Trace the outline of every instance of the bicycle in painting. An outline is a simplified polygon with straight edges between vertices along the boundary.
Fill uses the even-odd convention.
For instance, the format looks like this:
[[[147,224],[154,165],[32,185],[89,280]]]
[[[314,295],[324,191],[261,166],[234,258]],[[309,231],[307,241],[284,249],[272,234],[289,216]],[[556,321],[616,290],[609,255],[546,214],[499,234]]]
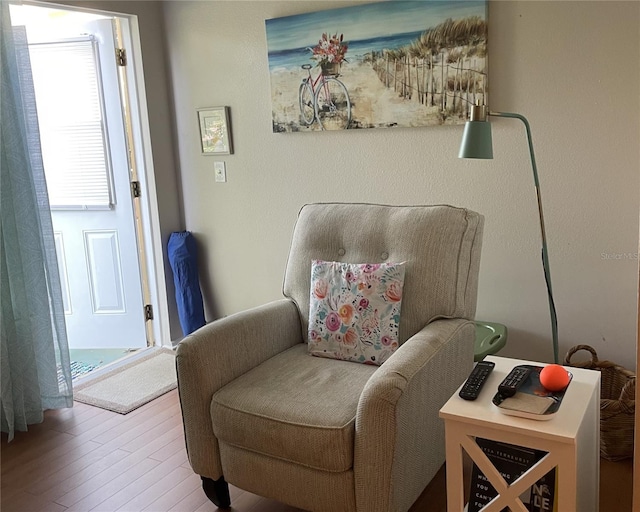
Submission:
[[[343,130],[349,127],[351,120],[351,103],[346,86],[338,79],[339,73],[339,65],[327,66],[322,66],[319,74],[314,78],[311,72],[312,65],[306,64],[301,66],[309,75],[303,79],[299,89],[299,102],[302,122],[309,127],[317,120],[322,130]]]

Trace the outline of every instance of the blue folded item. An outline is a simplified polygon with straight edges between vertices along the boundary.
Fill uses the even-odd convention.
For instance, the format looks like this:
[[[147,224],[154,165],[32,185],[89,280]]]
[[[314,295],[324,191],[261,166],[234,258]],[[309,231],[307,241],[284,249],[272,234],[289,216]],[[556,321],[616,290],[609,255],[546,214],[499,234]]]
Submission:
[[[199,283],[197,264],[197,251],[196,242],[191,232],[184,231],[171,233],[168,243],[168,257],[174,276],[175,294],[180,322],[185,337],[205,324],[203,301]]]

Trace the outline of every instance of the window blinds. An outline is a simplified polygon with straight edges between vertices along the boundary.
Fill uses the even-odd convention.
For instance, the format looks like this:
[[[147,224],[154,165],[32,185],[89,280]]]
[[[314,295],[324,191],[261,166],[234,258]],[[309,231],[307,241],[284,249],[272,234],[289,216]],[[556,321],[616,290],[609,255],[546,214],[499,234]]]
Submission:
[[[29,49],[37,104],[43,160],[51,208],[60,209],[80,209],[111,208],[114,202],[111,183],[111,170],[108,156],[107,139],[96,49],[92,38],[30,45]]]

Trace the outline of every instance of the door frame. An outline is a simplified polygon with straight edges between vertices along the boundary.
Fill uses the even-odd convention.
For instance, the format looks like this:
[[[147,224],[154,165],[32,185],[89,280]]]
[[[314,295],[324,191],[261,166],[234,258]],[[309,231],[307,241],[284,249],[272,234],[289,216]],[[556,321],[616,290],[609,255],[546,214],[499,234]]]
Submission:
[[[632,490],[632,512],[640,512],[640,409],[638,401],[640,394],[640,380],[637,375],[640,370],[640,261],[637,268],[637,286],[636,305],[637,309],[636,348],[636,375],[635,395],[634,426],[634,442]],[[640,254],[640,234],[639,232],[638,245],[638,250]]]
[[[138,19],[136,15],[52,2],[45,0],[21,0],[20,4],[78,12],[90,13],[117,18],[121,20],[122,39],[127,53],[127,86],[130,116],[129,122],[125,121],[125,131],[131,129],[131,137],[133,141],[132,156],[135,160],[141,192],[140,205],[142,233],[136,228],[136,235],[139,245],[145,248],[140,266],[146,266],[149,297],[153,310],[153,319],[148,321],[151,327],[147,329],[148,345],[172,347],[170,331],[168,301],[164,268],[163,250],[153,158],[142,56],[142,52]]]

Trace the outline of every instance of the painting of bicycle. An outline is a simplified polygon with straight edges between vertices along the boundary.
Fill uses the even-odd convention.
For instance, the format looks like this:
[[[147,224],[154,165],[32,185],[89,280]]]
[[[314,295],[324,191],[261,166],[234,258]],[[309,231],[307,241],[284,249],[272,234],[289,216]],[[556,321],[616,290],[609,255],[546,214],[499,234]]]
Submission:
[[[289,132],[425,126],[464,123],[469,105],[479,100],[487,103],[487,0],[443,0],[397,0],[333,9],[265,20],[266,29],[272,105],[272,126],[274,132]]]

